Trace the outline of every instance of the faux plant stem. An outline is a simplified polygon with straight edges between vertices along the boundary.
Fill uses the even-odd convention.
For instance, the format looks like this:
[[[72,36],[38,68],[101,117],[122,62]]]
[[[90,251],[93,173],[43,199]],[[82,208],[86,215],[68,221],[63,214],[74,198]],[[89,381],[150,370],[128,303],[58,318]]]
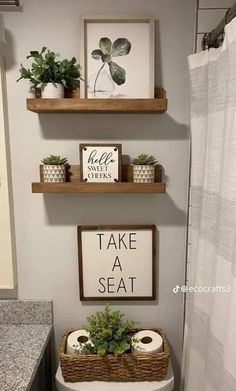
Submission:
[[[94,86],[94,95],[96,92],[96,86],[97,80],[101,71],[105,65],[107,63],[104,63],[99,70],[95,79]]]

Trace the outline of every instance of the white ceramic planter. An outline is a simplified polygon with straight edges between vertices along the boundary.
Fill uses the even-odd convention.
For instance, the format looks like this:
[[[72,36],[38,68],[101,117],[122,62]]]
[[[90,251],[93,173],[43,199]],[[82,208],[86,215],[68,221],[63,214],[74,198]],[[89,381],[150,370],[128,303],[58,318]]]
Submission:
[[[155,166],[153,165],[133,165],[133,182],[138,183],[153,183],[155,180]]]
[[[43,181],[45,182],[56,183],[60,183],[65,182],[66,178],[66,166],[64,165],[43,165]]]
[[[64,98],[64,88],[63,84],[57,83],[44,83],[41,88],[41,97],[44,98],[50,98],[55,99]]]

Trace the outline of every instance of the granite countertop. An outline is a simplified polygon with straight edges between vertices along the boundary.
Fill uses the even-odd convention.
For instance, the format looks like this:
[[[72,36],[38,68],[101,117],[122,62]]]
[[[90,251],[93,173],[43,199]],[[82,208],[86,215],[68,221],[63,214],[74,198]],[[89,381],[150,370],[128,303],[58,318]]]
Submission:
[[[29,391],[36,373],[48,342],[52,331],[52,302],[7,300],[0,300],[0,391]]]

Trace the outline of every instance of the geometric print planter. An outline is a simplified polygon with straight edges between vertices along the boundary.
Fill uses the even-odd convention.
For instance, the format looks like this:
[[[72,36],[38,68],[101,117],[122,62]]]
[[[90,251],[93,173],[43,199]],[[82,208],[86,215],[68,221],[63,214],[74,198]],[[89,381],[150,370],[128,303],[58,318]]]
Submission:
[[[59,183],[65,182],[66,178],[66,166],[64,165],[44,165],[42,166],[43,174],[43,180],[44,182]]]
[[[155,166],[153,165],[133,165],[133,182],[138,183],[154,183],[155,181]]]

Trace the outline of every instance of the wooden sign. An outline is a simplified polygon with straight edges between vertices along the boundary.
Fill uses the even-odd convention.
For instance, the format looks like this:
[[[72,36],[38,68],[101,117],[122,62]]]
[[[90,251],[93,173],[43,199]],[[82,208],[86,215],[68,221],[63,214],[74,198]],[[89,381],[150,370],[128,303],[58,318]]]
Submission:
[[[92,182],[116,182],[121,181],[121,151],[122,147],[121,144],[80,144],[80,155],[81,177],[81,181]]]
[[[156,227],[152,225],[136,226],[128,226],[78,226],[79,277],[80,285],[80,300],[154,300],[156,288],[155,284],[156,246]]]

